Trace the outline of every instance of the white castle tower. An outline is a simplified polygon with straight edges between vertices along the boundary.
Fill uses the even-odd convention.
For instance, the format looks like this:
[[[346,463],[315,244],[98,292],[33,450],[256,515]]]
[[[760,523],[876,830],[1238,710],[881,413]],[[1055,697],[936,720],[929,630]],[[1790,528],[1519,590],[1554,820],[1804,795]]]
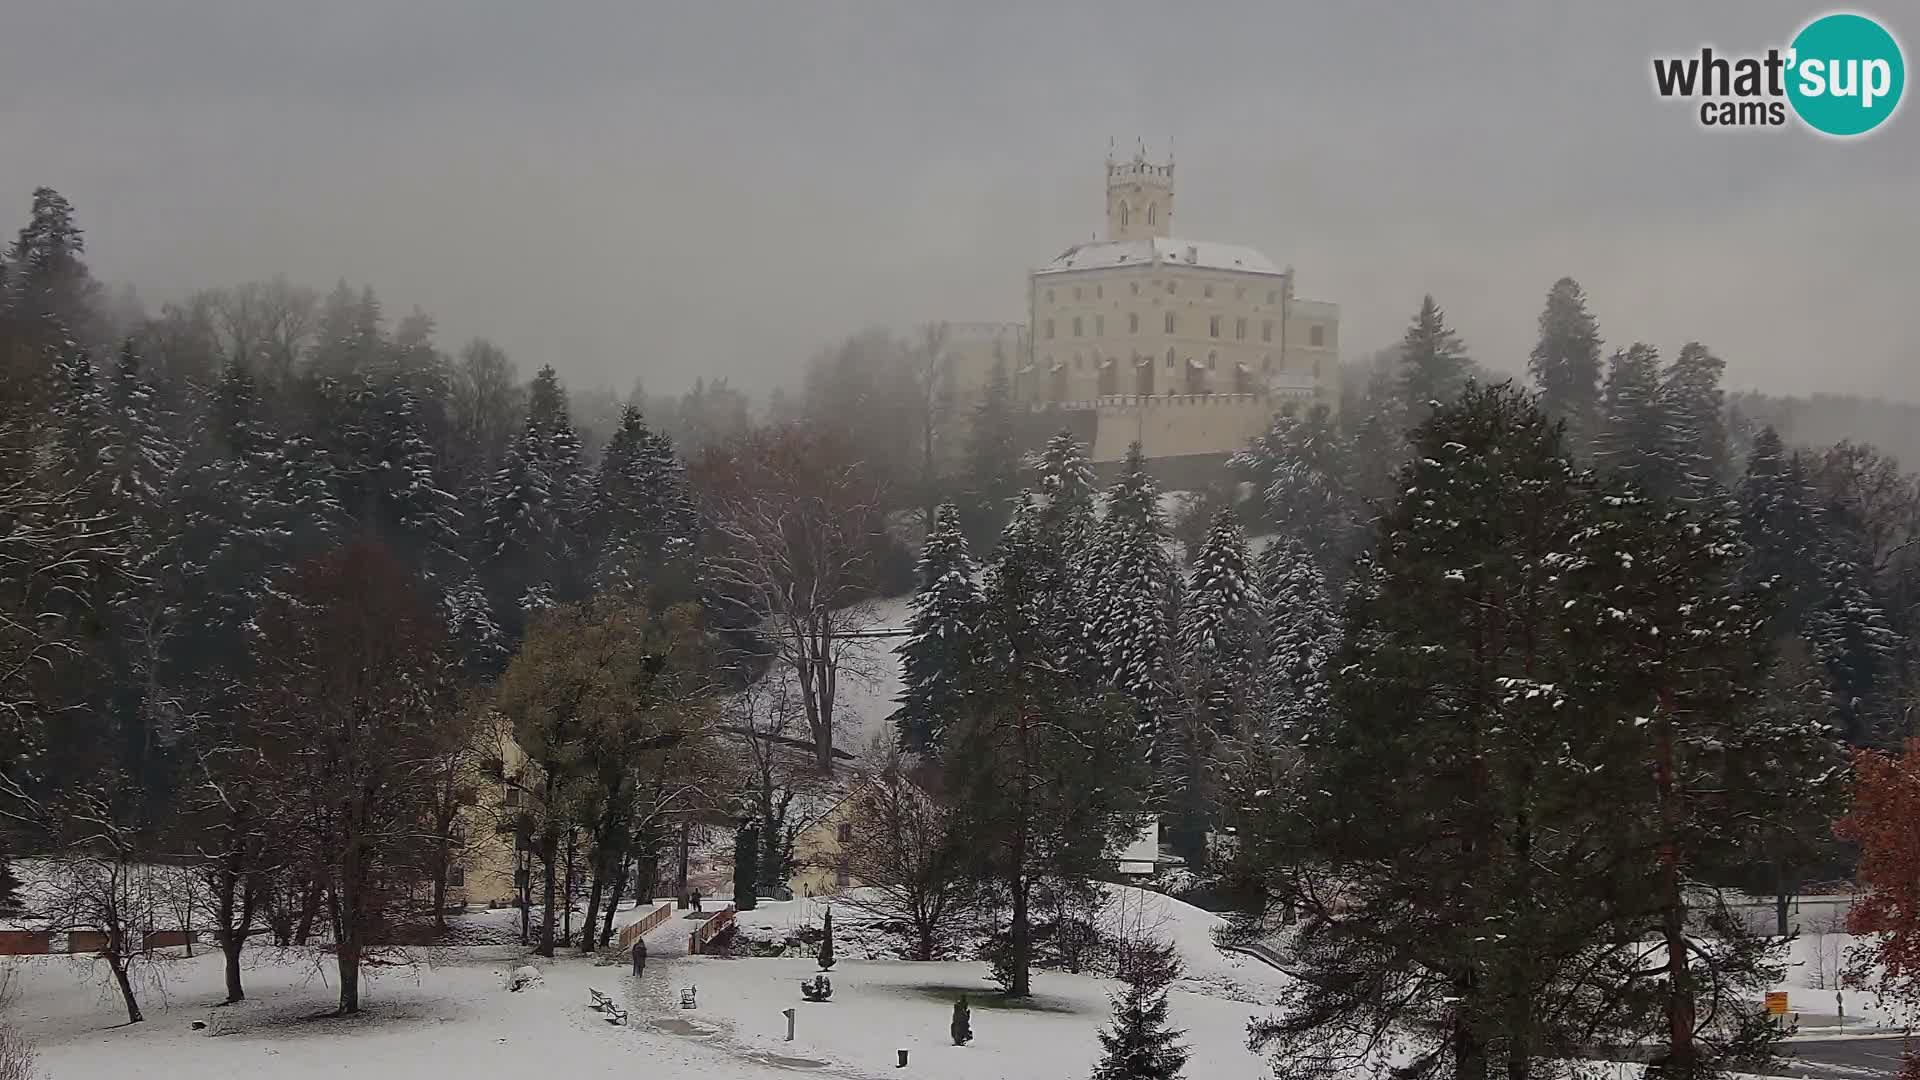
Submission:
[[[1106,162],[1107,214],[1107,241],[1127,241],[1169,237],[1173,208],[1174,165],[1171,155],[1165,165],[1149,164],[1142,147],[1130,162],[1116,162],[1110,154]]]

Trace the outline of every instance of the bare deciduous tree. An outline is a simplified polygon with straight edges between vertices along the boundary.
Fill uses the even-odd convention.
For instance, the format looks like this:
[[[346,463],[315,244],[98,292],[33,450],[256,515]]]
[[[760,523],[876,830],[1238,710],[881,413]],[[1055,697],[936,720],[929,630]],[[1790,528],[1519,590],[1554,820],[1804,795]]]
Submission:
[[[426,878],[426,845],[419,842],[429,809],[437,765],[447,752],[449,718],[455,711],[451,662],[441,648],[441,623],[413,592],[404,569],[383,547],[361,543],[302,564],[260,618],[255,710],[262,723],[282,726],[289,759],[281,787],[305,813],[292,837],[324,884],[340,983],[340,1012],[358,1013],[361,968],[388,937],[383,935],[413,882]]]
[[[908,928],[910,958],[924,962],[938,958],[957,933],[969,927],[980,912],[982,896],[957,851],[951,813],[912,778],[915,762],[900,752],[890,736],[877,743],[864,762],[870,768],[855,784],[848,813],[849,837],[840,851],[848,874],[861,887],[840,898],[844,905]]]
[[[796,679],[818,769],[824,776],[833,770],[835,703],[842,669],[860,645],[849,633],[867,625],[865,604],[873,585],[876,547],[884,533],[881,522],[882,492],[839,440],[798,425],[758,431],[704,456],[699,484],[709,527],[708,580],[720,594],[759,620],[776,662]]]

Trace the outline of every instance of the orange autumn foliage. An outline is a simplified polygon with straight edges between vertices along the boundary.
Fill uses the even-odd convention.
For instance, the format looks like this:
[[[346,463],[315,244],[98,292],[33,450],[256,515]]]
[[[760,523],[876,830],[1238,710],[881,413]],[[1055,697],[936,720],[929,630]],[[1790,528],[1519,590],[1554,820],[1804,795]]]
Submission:
[[[1860,846],[1858,880],[1866,893],[1855,901],[1848,918],[1848,931],[1865,939],[1853,966],[1855,977],[1872,982],[1884,997],[1897,999],[1910,1010],[1920,1010],[1920,738],[1908,739],[1900,756],[1869,750],[1855,750],[1852,809],[1835,824],[1835,836]]]

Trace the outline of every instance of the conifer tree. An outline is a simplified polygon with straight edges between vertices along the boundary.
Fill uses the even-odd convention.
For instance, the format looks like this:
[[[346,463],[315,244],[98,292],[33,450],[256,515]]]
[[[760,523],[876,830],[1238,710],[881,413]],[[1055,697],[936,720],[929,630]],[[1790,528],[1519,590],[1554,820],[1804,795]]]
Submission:
[[[80,345],[91,344],[98,288],[82,258],[85,252],[84,231],[78,226],[71,204],[53,188],[41,187],[34,190],[30,217],[3,255],[6,266],[5,292],[0,294],[0,307],[30,347],[61,346],[71,340]]]
[[[1086,621],[1103,681],[1135,703],[1142,734],[1152,740],[1160,733],[1173,689],[1173,616],[1178,577],[1168,547],[1169,533],[1140,443],[1132,444],[1111,489],[1083,574],[1086,597]]]
[[[594,490],[593,541],[597,550],[595,577],[601,585],[632,589],[645,585],[662,588],[667,567],[693,556],[697,525],[684,469],[667,438],[648,429],[637,406],[625,406],[619,424],[602,455]]]
[[[1730,465],[1724,395],[1719,384],[1725,363],[1696,341],[1685,345],[1664,375],[1659,392],[1660,413],[1666,426],[1658,451],[1667,459],[1662,470],[1672,487],[1670,495],[1685,502],[1698,502],[1721,495]]]
[[[1446,325],[1443,312],[1429,293],[1423,300],[1402,341],[1400,361],[1400,399],[1406,418],[1415,423],[1428,416],[1434,403],[1446,405],[1457,397],[1473,374],[1473,366],[1457,334]]]
[[[1664,496],[1672,491],[1671,460],[1667,452],[1670,430],[1661,389],[1661,375],[1657,350],[1637,342],[1626,349],[1617,351],[1609,361],[1601,407],[1600,427],[1594,442],[1593,459],[1596,469],[1632,480],[1648,493]]]
[[[997,360],[991,371],[982,400],[974,407],[966,444],[963,483],[965,498],[962,509],[962,521],[973,549],[985,553],[1004,528],[1020,486],[1020,460],[1010,384],[1004,362]]]
[[[1339,650],[1342,626],[1330,592],[1316,560],[1300,543],[1282,538],[1269,544],[1256,563],[1267,637],[1264,643],[1260,695],[1272,735],[1292,742],[1323,720],[1328,706],[1326,668],[1329,658]]]
[[[940,506],[917,570],[919,584],[907,640],[896,649],[902,664],[902,691],[896,721],[903,744],[916,753],[926,753],[938,747],[942,730],[965,705],[969,664],[983,597],[961,525],[961,513],[953,503]]]
[[[1582,456],[1590,449],[1598,419],[1601,371],[1600,338],[1596,320],[1588,310],[1586,295],[1574,278],[1564,277],[1551,286],[1538,322],[1539,338],[1529,357],[1529,370],[1540,392],[1540,406],[1550,417],[1566,422],[1569,445]]]
[[[1241,733],[1255,699],[1255,669],[1262,631],[1262,602],[1255,586],[1244,537],[1230,508],[1218,510],[1192,566],[1181,606],[1178,649],[1183,688],[1188,699],[1178,711],[1177,758],[1180,763],[1174,794],[1176,821],[1173,831],[1176,850],[1196,869],[1207,862],[1206,835],[1218,787],[1214,780],[1221,741]]]
[[[1343,576],[1346,561],[1362,544],[1370,515],[1362,505],[1353,484],[1358,463],[1356,449],[1345,440],[1326,405],[1314,405],[1301,416],[1288,406],[1275,416],[1271,428],[1230,459],[1229,467],[1256,487],[1268,524],[1281,535],[1310,548],[1328,575]]]
[[[1123,990],[1112,996],[1112,1023],[1099,1034],[1104,1054],[1092,1074],[1092,1080],[1174,1080],[1181,1075],[1190,1053],[1181,1040],[1182,1032],[1169,1027],[1167,989],[1178,964],[1150,974],[1139,970],[1140,964],[1129,971]]]

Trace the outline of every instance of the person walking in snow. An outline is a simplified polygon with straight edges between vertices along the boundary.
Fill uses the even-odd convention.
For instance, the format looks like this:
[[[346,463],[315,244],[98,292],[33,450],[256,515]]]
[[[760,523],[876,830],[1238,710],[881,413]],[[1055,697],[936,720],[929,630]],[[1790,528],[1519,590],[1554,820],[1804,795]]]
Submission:
[[[633,971],[633,975],[637,977],[642,975],[647,956],[647,950],[643,937],[635,941],[631,951],[631,956]]]
[[[696,913],[702,912],[702,896],[701,892],[697,890],[693,890],[690,897],[692,910]]]

